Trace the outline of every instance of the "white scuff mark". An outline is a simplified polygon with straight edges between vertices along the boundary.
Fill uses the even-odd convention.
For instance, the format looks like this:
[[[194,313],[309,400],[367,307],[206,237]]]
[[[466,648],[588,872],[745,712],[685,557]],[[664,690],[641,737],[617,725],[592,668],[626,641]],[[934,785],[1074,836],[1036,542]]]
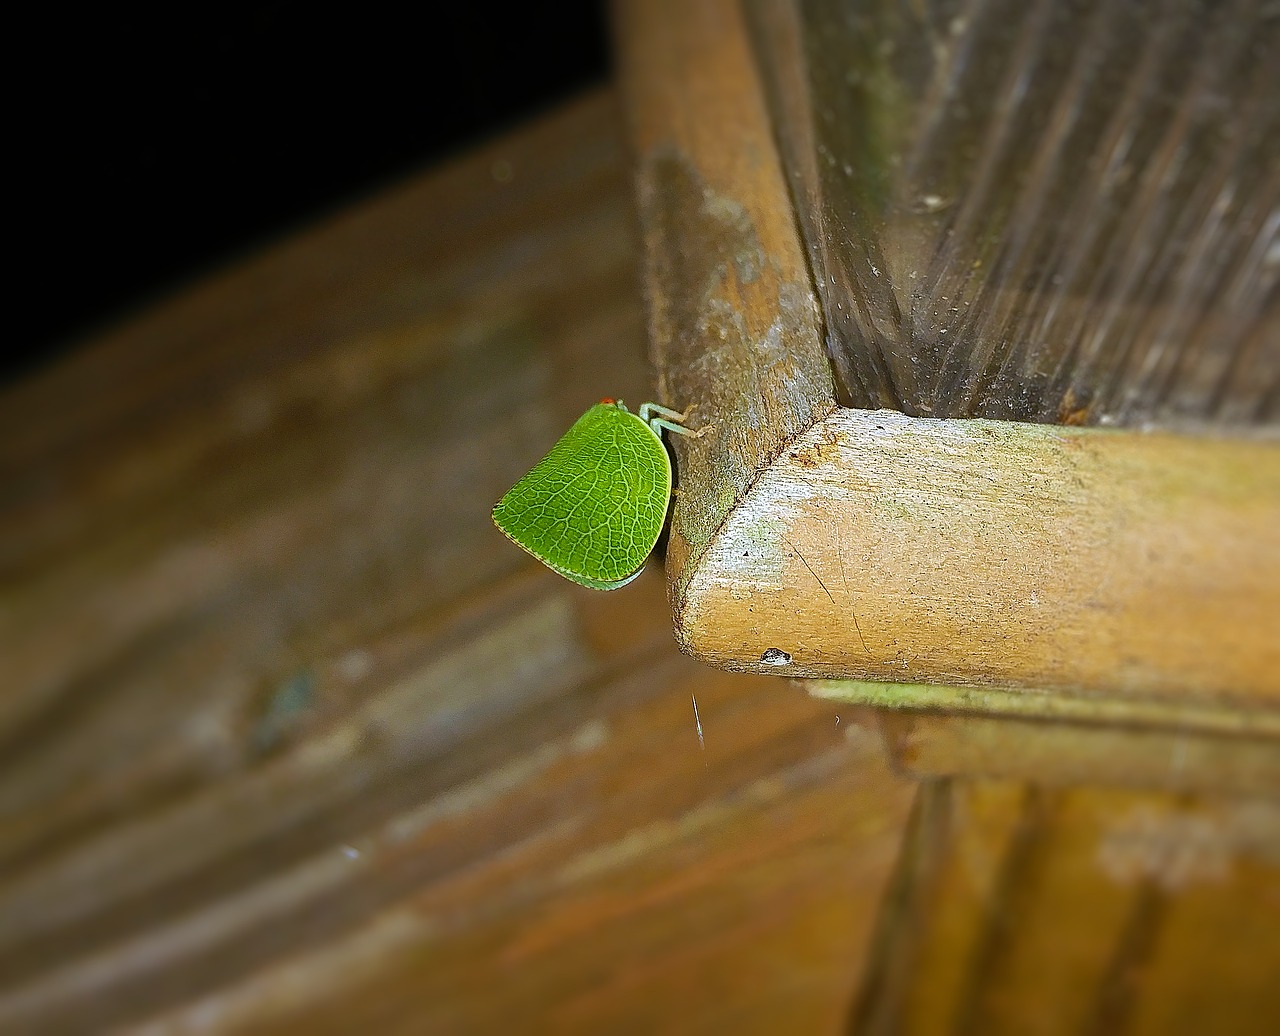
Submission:
[[[696,731],[701,748],[705,753],[705,745],[703,729],[700,719],[696,699],[696,695],[691,695],[695,719]]]
[[[600,748],[606,743],[609,737],[609,728],[603,720],[593,719],[583,724],[573,735],[570,740],[571,749],[576,754],[587,754]]]
[[[338,661],[337,668],[339,676],[347,683],[357,683],[363,680],[372,673],[375,663],[373,655],[366,649],[356,648],[345,653]]]

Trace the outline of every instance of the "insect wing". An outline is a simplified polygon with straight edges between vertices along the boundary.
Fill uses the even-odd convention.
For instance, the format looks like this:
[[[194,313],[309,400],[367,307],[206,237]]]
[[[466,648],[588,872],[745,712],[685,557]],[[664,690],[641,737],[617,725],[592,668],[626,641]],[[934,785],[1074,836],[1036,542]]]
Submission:
[[[555,445],[547,455],[504,496],[492,513],[495,523],[515,543],[565,577],[595,589],[614,589],[637,576],[662,531],[671,489],[671,465],[664,446],[647,424],[619,405],[602,403],[590,408]]]

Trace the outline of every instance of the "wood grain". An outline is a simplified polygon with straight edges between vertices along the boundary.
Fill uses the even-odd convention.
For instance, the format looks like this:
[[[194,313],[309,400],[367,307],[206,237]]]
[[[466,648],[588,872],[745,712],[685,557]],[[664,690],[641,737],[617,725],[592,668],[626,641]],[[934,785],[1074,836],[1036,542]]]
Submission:
[[[686,649],[711,663],[737,669],[780,672],[762,656],[771,648],[789,655],[789,675],[988,685],[1276,708],[1280,703],[1280,643],[1274,624],[1280,606],[1280,444],[1207,437],[1113,432],[1011,423],[914,419],[886,411],[839,410],[796,439],[738,505],[690,583],[679,635]]]
[[[744,3],[825,322],[841,402],[862,409],[888,408],[923,417],[995,419],[1133,427],[1280,425],[1280,301],[1273,265],[1260,258],[1276,240],[1274,216],[1280,196],[1270,142],[1280,135],[1280,90],[1273,74],[1280,33],[1266,8],[1179,5],[1160,8],[1167,33],[1151,33],[1151,8],[993,3],[955,12],[934,5],[890,2],[850,7],[830,0],[750,0]]]
[[[970,715],[1052,721],[1119,728],[1178,731],[1193,734],[1254,736],[1264,738],[1280,738],[1280,713],[1274,710],[1248,709],[1191,701],[1174,702],[1136,698],[1085,696],[1061,692],[1052,693],[996,688],[874,682],[808,680],[803,683],[810,693],[829,700],[887,710],[964,716]]]
[[[939,776],[1016,778],[1044,785],[1101,785],[1280,797],[1280,713],[1270,710],[1194,705],[1130,698],[1094,698],[1062,693],[1035,693],[998,689],[893,684],[805,681],[811,692],[835,702],[878,706],[892,761],[902,773],[919,779]]]
[[[637,173],[650,333],[662,394],[682,406],[693,401],[711,432],[677,445],[680,472],[668,563],[677,640],[689,654],[725,668],[803,677],[971,685],[1227,708],[1280,708],[1280,535],[1280,442],[1266,430],[1230,440],[1201,427],[1179,435],[997,422],[936,421],[879,410],[835,409],[818,310],[743,21],[731,0],[618,4],[618,34]],[[779,53],[796,51],[800,30],[791,4],[753,5],[756,31]],[[787,80],[778,111],[804,141],[811,98],[803,82]],[[794,60],[779,60],[774,76],[796,71]]]
[[[1280,798],[1280,737],[1209,734],[1193,730],[1136,728],[1093,722],[1049,722],[1006,717],[903,712],[886,714],[881,718],[891,757],[901,773],[918,779],[935,776],[998,777],[1024,780],[1045,786],[1095,785]]]
[[[619,3],[618,32],[637,174],[651,342],[664,394],[714,402],[712,433],[678,446],[681,475],[669,563],[677,639],[686,651],[721,668],[839,681],[816,693],[895,709],[879,719],[890,757],[901,773],[924,781],[847,1031],[864,1033],[1270,1032],[1275,1026],[1275,914],[1280,646],[1272,630],[1280,607],[1280,445],[1273,439],[1107,432],[1006,423],[917,420],[881,410],[835,410],[818,343],[841,318],[829,312],[797,325],[789,301],[813,295],[797,251],[791,200],[779,187],[773,141],[736,4],[710,0],[693,4]],[[751,5],[759,34],[781,51],[799,46],[794,4]],[[775,92],[789,134],[807,146],[807,82],[794,79]],[[847,389],[849,402],[884,400],[873,373]],[[853,214],[840,246],[871,248]],[[853,311],[876,310],[877,298],[842,296]],[[786,294],[758,270],[787,271]],[[801,154],[811,173],[832,155]],[[1088,416],[1067,408],[1065,425]]]
[[[675,650],[656,570],[617,594],[597,595],[550,575],[492,528],[488,509],[585,407],[602,396],[649,397],[629,191],[612,96],[597,93],[444,169],[423,175],[169,301],[0,398],[0,658],[0,1030],[6,1033],[213,1032],[599,1032],[637,1023],[772,1032],[796,1017],[811,1031],[837,1031],[865,955],[876,905],[894,858],[913,787],[890,772],[875,725],[771,681],[707,671]],[[700,749],[690,699],[696,694],[707,744]]]
[[[636,168],[636,181],[650,337],[662,403],[679,408],[694,407],[694,427],[711,426],[706,436],[676,441],[680,488],[672,519],[667,564],[677,625],[681,626],[687,586],[718,531],[751,484],[795,436],[834,406],[832,378],[821,340],[821,322],[739,8],[735,0],[623,0],[614,6],[619,69]]]
[[[1090,787],[1048,788],[1013,781],[935,781],[922,791],[892,911],[882,924],[876,960],[852,1019],[851,1030],[862,1034],[959,1034],[1270,1033],[1280,1021],[1280,1001],[1272,988],[1278,957],[1280,814],[1275,801],[1196,798]]]

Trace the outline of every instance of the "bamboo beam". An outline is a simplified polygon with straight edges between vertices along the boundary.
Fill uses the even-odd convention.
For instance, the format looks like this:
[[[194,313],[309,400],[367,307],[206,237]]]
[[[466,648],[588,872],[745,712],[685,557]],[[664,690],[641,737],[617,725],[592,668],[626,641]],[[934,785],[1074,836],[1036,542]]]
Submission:
[[[895,413],[840,410],[801,435],[741,500],[689,584],[678,633],[684,647],[702,659],[729,668],[802,676],[1006,686],[1280,706],[1280,542],[1280,447],[1272,443],[996,422],[911,419]]]

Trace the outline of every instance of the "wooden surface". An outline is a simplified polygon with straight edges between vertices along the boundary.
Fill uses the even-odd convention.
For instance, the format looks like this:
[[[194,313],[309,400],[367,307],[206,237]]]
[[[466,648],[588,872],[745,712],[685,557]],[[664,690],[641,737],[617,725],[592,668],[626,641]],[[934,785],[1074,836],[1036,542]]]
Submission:
[[[982,715],[939,715],[912,711],[881,717],[891,757],[902,773],[918,778],[953,775],[1014,778],[1048,786],[1096,785],[1233,795],[1280,799],[1280,740],[1273,736],[1208,734],[1183,730],[1033,720]]]
[[[1280,426],[1280,297],[1274,259],[1280,191],[1274,142],[1280,138],[1280,25],[1267,5],[1230,6],[1175,0],[1103,5],[996,0],[966,8],[910,0],[745,0],[752,40],[819,299],[841,403],[926,417],[998,419],[1143,428]]]
[[[673,516],[669,565],[677,639],[694,656],[724,668],[805,677],[973,685],[1167,702],[1175,709],[1204,706],[1275,709],[1280,705],[1280,441],[1266,428],[1232,440],[1201,428],[1176,436],[999,422],[941,422],[881,411],[837,409],[820,336],[836,316],[817,311],[757,71],[736,2],[619,4],[623,81],[637,164],[651,337],[662,390],[715,426],[705,438],[678,444],[681,492]],[[792,4],[754,4],[758,29],[779,52],[798,48]],[[823,102],[794,81],[778,93],[782,117],[801,120]],[[849,304],[873,311],[893,301],[864,296],[845,283]]]
[[[860,705],[812,698],[785,680],[708,670],[675,651],[657,569],[613,595],[584,591],[541,569],[489,525],[488,507],[588,404],[605,395],[648,396],[629,186],[611,98],[600,94],[186,292],[0,399],[0,1033],[674,1032],[1269,1033],[1276,1030],[1280,867],[1272,756],[1246,746],[1274,729],[1274,716],[1209,693],[1162,711],[1159,697],[1105,699],[1120,730],[1080,722],[1078,694],[1012,720],[906,713],[883,717]],[[749,441],[707,437],[679,447],[691,467],[728,455],[722,489],[756,482]],[[785,408],[756,414],[781,444],[802,413]],[[711,288],[733,284],[733,262],[701,267]],[[722,359],[745,360],[754,338],[728,335]],[[736,213],[720,194],[699,192],[709,214]],[[826,572],[794,556],[791,575],[801,582]],[[730,512],[729,497],[705,497],[703,516]]]
[[[849,1030],[866,1036],[935,1034],[1132,1034],[1269,1034],[1280,1028],[1280,997],[1274,987],[1280,957],[1280,807],[1275,800],[1198,798],[1092,787],[1052,788],[1009,781],[942,781],[925,784],[915,813],[908,848],[880,930],[875,965],[868,975]]]
[[[845,704],[878,706],[891,760],[900,771],[917,779],[940,776],[1005,777],[1056,785],[1096,784],[1166,790],[1200,791],[1280,798],[1280,717],[1275,710],[1174,706],[1165,702],[1126,698],[1097,699],[1065,694],[921,685],[804,681],[810,693]]]
[[[1238,735],[1280,739],[1280,714],[1274,710],[1244,709],[1211,703],[1171,702],[1127,697],[1090,697],[1059,692],[1031,692],[1013,689],[858,681],[832,681],[810,680],[803,682],[811,694],[834,701],[874,707],[883,710],[1056,721],[1106,727],[1141,728],[1213,735]]]
[[[838,1032],[848,1010],[909,808],[913,785],[892,774],[866,711],[813,700],[781,681],[711,672],[676,652],[656,570],[614,595],[584,591],[543,570],[491,527],[488,508],[588,404],[603,396],[648,397],[631,203],[612,99],[602,94],[344,215],[166,303],[0,398],[0,1013],[3,1033],[681,1031]],[[696,694],[707,747],[700,749],[690,699]]]
[[[688,406],[714,427],[705,438],[676,444],[681,473],[668,562],[676,635],[684,649],[721,668],[839,682],[796,681],[837,702],[875,705],[890,765],[922,784],[845,1031],[862,1034],[1273,1033],[1280,1025],[1279,825],[1280,762],[1280,595],[1280,445],[1275,438],[1153,435],[1006,423],[929,421],[885,411],[837,409],[821,340],[835,325],[892,323],[892,293],[825,291],[857,308],[855,314],[807,314],[815,307],[773,141],[779,128],[804,141],[806,126],[771,127],[737,4],[724,0],[677,3],[624,0],[617,5],[622,82],[634,149],[651,343],[665,402]],[[771,46],[797,47],[793,4],[751,5]],[[808,114],[805,82],[776,92],[786,118]],[[882,400],[883,369],[862,372],[867,403]],[[853,213],[840,245],[870,249]],[[1084,403],[1059,415],[1066,426],[1089,418]],[[834,161],[814,148],[808,171]]]
[[[821,343],[818,309],[736,0],[625,0],[614,5],[619,72],[633,152],[651,347],[658,372],[659,401],[679,409],[693,407],[694,427],[713,426],[707,435],[674,443],[679,465],[679,493],[671,520],[667,567],[679,630],[688,585],[721,527],[748,488],[793,437],[834,406],[832,376]]]
[[[931,421],[885,412],[841,410],[796,438],[739,503],[691,581],[682,618],[683,643],[699,657],[727,667],[779,672],[760,656],[772,647],[789,654],[789,675],[989,685],[1280,708],[1280,465],[1280,443],[974,421]]]

